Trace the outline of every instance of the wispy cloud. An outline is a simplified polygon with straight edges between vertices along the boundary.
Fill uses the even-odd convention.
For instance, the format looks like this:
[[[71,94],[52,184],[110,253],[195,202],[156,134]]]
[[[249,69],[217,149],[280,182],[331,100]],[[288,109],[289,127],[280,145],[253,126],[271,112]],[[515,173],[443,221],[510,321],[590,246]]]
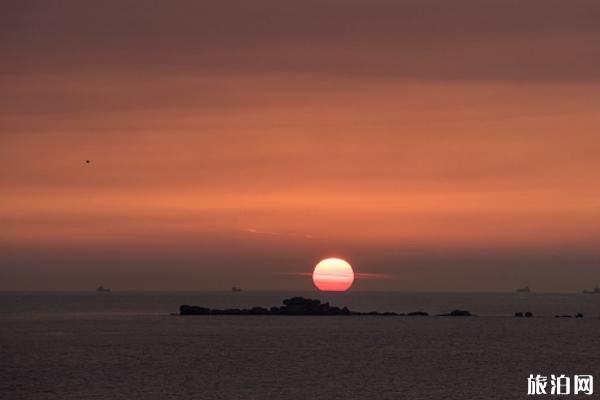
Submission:
[[[280,236],[293,236],[307,238],[312,240],[313,236],[309,234],[300,233],[292,232],[284,232],[265,230],[258,229],[252,228],[243,228],[239,230],[246,233],[247,233],[263,235]]]
[[[283,234],[281,232],[262,230],[260,230],[252,228],[242,228],[241,231],[254,234],[268,235],[279,236]]]
[[[361,280],[391,280],[395,279],[393,275],[389,274],[381,273],[365,273],[355,272],[354,277]],[[277,275],[300,276],[312,276],[312,272],[278,272]]]
[[[384,273],[362,273],[358,272],[360,273],[355,273],[355,277],[356,279],[367,280],[391,280],[396,278],[393,275]]]

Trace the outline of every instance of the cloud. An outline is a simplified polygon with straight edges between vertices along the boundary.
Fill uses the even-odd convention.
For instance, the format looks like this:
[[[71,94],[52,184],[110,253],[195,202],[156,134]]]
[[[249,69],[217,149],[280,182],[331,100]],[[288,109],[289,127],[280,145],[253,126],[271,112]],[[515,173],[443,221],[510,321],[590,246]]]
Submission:
[[[260,230],[251,228],[247,228],[245,229],[241,229],[241,231],[256,234],[264,235],[268,235],[279,236],[283,234],[280,232],[270,231]]]
[[[392,280],[396,278],[390,273],[369,273],[355,272],[354,275],[355,279],[364,280]],[[312,276],[312,272],[278,272],[277,275],[297,276],[301,276],[305,277],[308,276]]]

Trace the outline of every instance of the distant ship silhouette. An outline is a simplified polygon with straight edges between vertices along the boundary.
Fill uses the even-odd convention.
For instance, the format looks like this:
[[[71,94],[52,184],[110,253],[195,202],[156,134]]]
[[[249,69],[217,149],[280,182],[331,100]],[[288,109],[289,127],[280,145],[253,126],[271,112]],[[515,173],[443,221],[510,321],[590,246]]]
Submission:
[[[593,290],[589,291],[587,290],[583,290],[582,293],[587,294],[600,294],[600,287],[598,286],[596,286]]]
[[[243,290],[239,287],[235,286],[234,285],[231,289],[232,292],[240,292]]]
[[[531,291],[530,287],[528,286],[526,286],[522,288],[517,288],[516,291],[518,293],[530,293]]]
[[[98,292],[109,292],[112,290],[109,288],[104,288],[103,286],[99,286],[96,290]]]

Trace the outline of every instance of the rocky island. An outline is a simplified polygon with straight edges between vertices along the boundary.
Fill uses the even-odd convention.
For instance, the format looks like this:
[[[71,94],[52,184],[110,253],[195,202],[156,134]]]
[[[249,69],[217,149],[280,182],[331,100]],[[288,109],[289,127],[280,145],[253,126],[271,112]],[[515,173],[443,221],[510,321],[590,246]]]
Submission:
[[[328,303],[323,303],[319,300],[300,297],[293,297],[283,300],[283,306],[267,308],[263,307],[241,308],[233,308],[221,309],[193,306],[185,304],[179,307],[179,315],[343,315],[391,316],[422,317],[428,317],[429,313],[422,311],[415,311],[407,313],[385,312],[374,311],[366,312],[361,312],[349,310],[348,307],[338,307],[332,306]],[[472,316],[468,311],[455,310],[447,314],[439,314],[445,316]]]
[[[347,307],[341,307],[332,306],[328,303],[322,303],[320,300],[301,297],[294,297],[283,300],[283,306],[266,308],[262,307],[254,307],[247,309],[241,309],[237,308],[231,309],[213,309],[202,307],[186,305],[180,306],[180,315],[330,315],[328,316],[336,315],[347,316],[354,315],[397,316],[406,314],[400,314],[393,312],[358,312],[349,310]],[[425,315],[427,314],[418,312],[414,315]]]
[[[268,308],[263,307],[219,309],[213,309],[205,307],[185,305],[181,305],[179,315],[259,315],[326,316],[395,316],[418,317],[428,317],[429,313],[422,311],[417,311],[406,313],[370,311],[372,312],[359,312],[350,310],[346,307],[341,307],[332,306],[328,303],[323,303],[317,299],[312,299],[301,297],[294,297],[283,300],[283,306],[275,306]],[[464,317],[476,316],[465,310],[454,310],[448,313],[436,314],[436,316]]]

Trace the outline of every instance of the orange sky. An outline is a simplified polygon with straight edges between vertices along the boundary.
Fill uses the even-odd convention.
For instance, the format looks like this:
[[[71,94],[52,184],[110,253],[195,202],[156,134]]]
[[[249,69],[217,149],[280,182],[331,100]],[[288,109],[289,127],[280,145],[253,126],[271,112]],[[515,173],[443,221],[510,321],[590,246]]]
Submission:
[[[0,289],[85,289],[99,285],[136,289],[220,289],[236,284],[257,289],[310,288],[310,281],[281,273],[309,271],[318,259],[334,255],[347,257],[360,272],[384,273],[390,278],[356,283],[357,288],[413,290],[510,290],[527,282],[544,290],[577,290],[600,277],[600,156],[600,81],[597,74],[600,7],[592,2],[550,2],[541,10],[532,2],[457,2],[451,9],[444,2],[336,1],[289,3],[262,0],[251,7],[236,1],[215,5],[181,1],[176,8],[157,1],[141,11],[133,2],[107,2],[85,5],[61,0],[51,5],[44,2],[14,2],[3,12],[0,45],[5,56],[0,67],[0,249],[7,255],[0,268]]]

